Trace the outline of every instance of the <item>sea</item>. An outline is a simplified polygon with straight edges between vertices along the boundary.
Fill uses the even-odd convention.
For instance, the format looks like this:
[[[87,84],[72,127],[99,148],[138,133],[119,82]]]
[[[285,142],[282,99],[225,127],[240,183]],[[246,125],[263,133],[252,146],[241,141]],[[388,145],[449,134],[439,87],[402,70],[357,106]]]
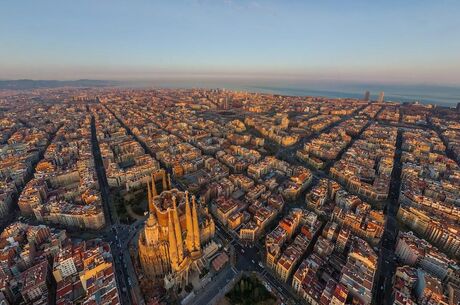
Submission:
[[[460,102],[460,86],[420,85],[357,83],[327,82],[306,82],[302,83],[296,82],[291,83],[283,81],[278,82],[274,81],[267,82],[224,80],[189,80],[163,80],[136,82],[134,86],[139,87],[176,88],[207,88],[214,89],[218,88],[231,90],[284,95],[291,96],[318,96],[332,98],[363,98],[366,91],[370,91],[370,96],[372,100],[377,100],[380,92],[384,91],[385,101],[402,102],[413,102],[417,101],[423,104],[434,104],[439,106],[454,107]]]

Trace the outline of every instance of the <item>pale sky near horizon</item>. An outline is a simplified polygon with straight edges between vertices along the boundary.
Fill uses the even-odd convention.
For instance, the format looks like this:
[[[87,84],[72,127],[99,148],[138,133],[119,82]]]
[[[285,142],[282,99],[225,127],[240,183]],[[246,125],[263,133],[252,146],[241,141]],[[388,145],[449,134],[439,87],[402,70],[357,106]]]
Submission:
[[[58,0],[0,0],[0,79],[32,78],[37,79],[76,79],[81,78],[104,79],[209,78],[213,77],[324,80],[417,83],[460,85],[460,1],[448,0],[396,0],[376,1],[352,0],[297,1],[189,0],[180,1]]]

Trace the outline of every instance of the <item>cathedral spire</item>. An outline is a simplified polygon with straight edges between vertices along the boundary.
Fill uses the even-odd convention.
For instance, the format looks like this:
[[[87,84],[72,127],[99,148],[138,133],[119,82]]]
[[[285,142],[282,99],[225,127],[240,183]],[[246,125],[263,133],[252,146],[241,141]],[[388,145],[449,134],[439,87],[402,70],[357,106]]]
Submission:
[[[150,182],[148,180],[147,182],[147,186],[148,196],[148,200],[149,204],[150,204],[152,197],[150,186]]]
[[[177,249],[179,264],[183,259],[184,258],[183,245],[182,232],[181,230],[177,207],[176,202],[176,197],[174,196],[172,197],[173,205],[173,215],[174,229],[176,237]]]
[[[168,180],[168,189],[171,190],[172,189],[171,178],[170,174],[169,173],[167,174]]]
[[[150,184],[151,183],[147,182],[148,194],[148,205],[149,213],[155,213],[155,209],[154,207],[152,193],[150,188]]]
[[[152,202],[152,196],[150,187],[150,183],[151,182],[147,181],[147,185],[148,199],[148,209],[149,213],[152,213],[153,211],[152,206],[151,208]]]
[[[152,197],[154,197],[158,195],[157,192],[155,182],[155,177],[153,171],[151,175],[152,187]]]
[[[169,249],[169,253],[170,259],[173,265],[173,266],[178,264],[177,241],[175,235],[172,220],[171,213],[172,212],[168,211],[168,233]]]
[[[196,251],[201,251],[200,233],[199,229],[198,216],[196,202],[194,194],[192,197],[192,213],[193,229],[194,243],[194,247]]]
[[[188,191],[186,191],[185,194],[185,208],[186,224],[186,228],[187,232],[186,233],[186,244],[187,248],[191,253],[194,249],[194,232],[192,216],[189,200]]]
[[[166,178],[166,173],[167,172],[163,171],[162,179],[162,183],[163,191],[164,191],[168,189]]]

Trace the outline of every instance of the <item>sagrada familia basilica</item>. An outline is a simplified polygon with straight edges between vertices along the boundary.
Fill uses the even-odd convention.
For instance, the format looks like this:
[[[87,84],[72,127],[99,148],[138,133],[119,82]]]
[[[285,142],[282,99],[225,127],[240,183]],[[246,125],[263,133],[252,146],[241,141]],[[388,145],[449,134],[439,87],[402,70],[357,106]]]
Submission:
[[[154,281],[164,281],[166,288],[178,285],[183,287],[188,284],[190,275],[193,271],[199,273],[206,264],[206,256],[203,252],[203,248],[213,237],[215,233],[215,224],[207,209],[198,203],[193,195],[190,200],[188,191],[184,192],[171,188],[170,178],[166,179],[166,175],[163,170],[160,177],[152,176],[152,181],[147,183],[149,215],[145,223],[144,230],[140,232],[138,243],[139,259],[145,276]],[[162,179],[163,191],[158,195],[155,184],[156,177]]]

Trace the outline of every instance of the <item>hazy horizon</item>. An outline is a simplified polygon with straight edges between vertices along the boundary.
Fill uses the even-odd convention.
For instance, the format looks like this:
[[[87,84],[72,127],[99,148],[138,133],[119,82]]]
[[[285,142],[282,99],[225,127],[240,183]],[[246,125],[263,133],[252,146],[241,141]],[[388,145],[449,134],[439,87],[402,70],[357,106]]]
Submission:
[[[127,81],[101,80],[92,80],[86,79],[74,80],[78,86],[89,87],[93,86],[146,89],[167,88],[173,89],[180,88],[227,89],[231,90],[297,96],[320,96],[332,98],[362,98],[365,91],[370,91],[371,97],[376,100],[380,91],[384,91],[386,101],[409,102],[417,101],[451,107],[460,102],[460,87],[419,84],[352,82],[324,80],[320,81],[276,80],[245,79],[244,82],[240,79],[211,78],[205,79],[199,78],[193,79],[183,78],[181,79],[166,79]],[[28,88],[26,83],[23,87],[28,89],[54,87],[73,85],[67,82],[55,84],[55,80],[38,80],[46,83],[36,87],[32,85]],[[27,78],[21,81],[29,81]],[[45,82],[52,82],[50,85]],[[2,85],[0,81],[0,90]],[[9,88],[4,86],[3,89]]]
[[[265,75],[262,77],[256,77],[252,75],[243,76],[237,75],[228,76],[226,75],[207,75],[199,74],[191,76],[178,74],[176,75],[159,75],[149,78],[127,78],[119,77],[95,78],[84,77],[68,78],[40,78],[26,77],[12,78],[0,77],[0,81],[59,81],[61,82],[87,80],[92,81],[108,81],[137,86],[149,86],[152,84],[164,84],[164,85],[178,88],[176,84],[186,83],[189,86],[194,83],[199,84],[210,84],[214,83],[221,84],[240,84],[246,82],[252,85],[269,86],[294,86],[315,85],[321,86],[325,85],[342,86],[358,86],[383,87],[390,86],[409,87],[413,88],[418,87],[430,87],[443,88],[460,89],[460,84],[448,84],[424,82],[406,82],[390,80],[386,81],[364,81],[354,80],[332,79],[299,78],[294,76],[283,78],[278,77],[275,75]]]

